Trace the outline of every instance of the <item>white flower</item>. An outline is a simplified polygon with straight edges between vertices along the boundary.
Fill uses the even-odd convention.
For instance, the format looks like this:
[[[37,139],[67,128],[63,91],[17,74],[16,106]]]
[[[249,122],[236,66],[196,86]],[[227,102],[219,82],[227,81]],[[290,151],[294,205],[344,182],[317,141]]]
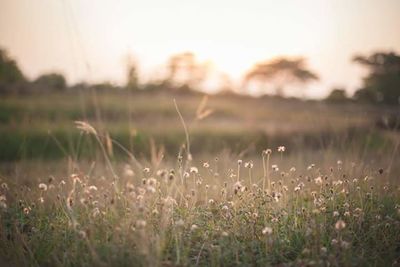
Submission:
[[[96,216],[100,215],[100,211],[98,207],[95,207],[92,212],[92,216],[94,217],[98,217]]]
[[[38,187],[39,187],[39,189],[43,191],[47,191],[47,187],[48,188],[46,184],[42,183],[40,183]]]
[[[80,237],[80,238],[85,239],[87,236],[85,231],[82,230],[78,232],[78,233]]]
[[[127,163],[127,165],[125,165],[124,170],[124,175],[128,177],[133,177],[135,174],[133,170],[131,169],[131,165],[130,167]]]
[[[198,168],[196,167],[191,167],[190,169],[190,173],[192,173],[197,174],[198,172]]]
[[[264,235],[268,235],[272,234],[273,231],[271,227],[270,227],[267,226],[263,228],[262,233]]]
[[[268,155],[269,155],[273,152],[272,151],[271,149],[265,149],[267,150],[263,150],[262,154],[263,156]]]
[[[338,186],[343,184],[343,181],[339,179],[340,180],[334,181],[333,182],[332,184],[335,186]]]
[[[334,217],[338,217],[339,216],[339,212],[338,211],[334,211],[333,214]]]
[[[157,185],[157,180],[155,178],[151,177],[152,178],[147,179],[147,183],[149,186],[153,186],[153,187]]]
[[[151,193],[155,193],[156,192],[156,188],[152,186],[150,186],[150,185],[146,187],[147,192]]]
[[[166,197],[164,200],[164,204],[169,207],[171,207],[175,205],[177,205],[177,203],[175,199],[170,196]]]
[[[253,168],[253,165],[255,165],[251,162],[246,162],[244,166],[246,167],[244,168],[251,168],[249,169]]]
[[[157,176],[161,177],[165,177],[167,174],[167,170],[163,169],[159,170],[156,172],[156,174]]]
[[[317,185],[322,185],[322,181],[323,182],[321,177],[320,176],[314,179],[314,180]]]
[[[89,187],[89,190],[92,191],[96,191],[99,189],[95,186],[93,185]]]
[[[278,148],[278,152],[284,152],[286,150],[285,146],[279,146]]]
[[[237,181],[233,186],[234,190],[240,191],[243,186],[242,185],[240,181]]]
[[[144,220],[140,220],[142,219],[136,221],[136,227],[140,228],[144,228],[147,224],[148,223]]]
[[[343,230],[346,226],[346,223],[342,220],[341,219],[339,220],[335,223],[335,229],[339,231]]]

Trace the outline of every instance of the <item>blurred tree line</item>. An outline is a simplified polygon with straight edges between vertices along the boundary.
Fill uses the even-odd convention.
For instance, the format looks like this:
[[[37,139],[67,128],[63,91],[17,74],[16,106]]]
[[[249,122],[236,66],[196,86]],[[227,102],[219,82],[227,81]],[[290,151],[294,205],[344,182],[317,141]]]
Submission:
[[[282,57],[271,60],[268,60],[257,64],[245,75],[244,82],[246,84],[256,81],[256,82],[261,83],[261,86],[272,85],[276,95],[283,97],[285,96],[285,86],[292,84],[299,87],[303,84],[319,79],[318,75],[309,70],[308,69],[304,58],[297,58],[291,59]]]
[[[379,52],[368,56],[362,56],[358,55],[353,58],[353,61],[367,68],[369,73],[363,80],[363,87],[355,93],[354,97],[358,100],[368,102],[380,102],[388,104],[400,104],[400,56],[392,52],[387,53]]]
[[[0,94],[62,91],[92,88],[99,91],[114,89],[126,89],[130,91],[144,90],[148,91],[169,89],[181,92],[187,91],[200,90],[206,81],[210,71],[208,64],[198,60],[193,53],[187,52],[171,56],[166,65],[166,74],[163,78],[143,84],[139,84],[137,63],[132,59],[128,60],[126,75],[126,84],[121,87],[107,82],[95,84],[80,83],[69,87],[65,78],[61,73],[48,73],[41,75],[31,82],[27,79],[14,59],[10,57],[5,50],[0,48]],[[325,100],[332,102],[356,101],[361,102],[390,104],[391,105],[400,104],[400,56],[393,52],[377,52],[367,56],[359,55],[355,56],[352,61],[366,68],[369,72],[363,79],[363,86],[352,97],[348,97],[344,88],[334,88]],[[295,86],[300,89],[302,85],[319,79],[317,74],[308,69],[305,58],[291,58],[282,57],[255,64],[245,75],[243,86],[245,91],[250,83],[256,83],[263,93],[267,93],[267,89],[277,96],[285,97],[287,86]],[[227,92],[225,86],[222,91]]]

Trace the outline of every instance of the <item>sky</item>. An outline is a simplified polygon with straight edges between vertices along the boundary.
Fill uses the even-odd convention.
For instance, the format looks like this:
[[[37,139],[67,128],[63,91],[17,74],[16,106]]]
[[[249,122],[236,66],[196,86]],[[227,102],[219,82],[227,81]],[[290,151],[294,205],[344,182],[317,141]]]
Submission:
[[[24,73],[32,79],[43,73],[55,71],[63,73],[71,84],[82,81],[96,82],[109,81],[120,85],[125,82],[127,57],[134,58],[139,67],[140,79],[146,81],[162,76],[165,63],[172,54],[188,51],[195,53],[200,62],[207,62],[218,75],[229,75],[235,84],[239,84],[242,77],[255,63],[279,56],[301,56],[307,58],[307,66],[320,76],[320,80],[304,88],[304,95],[313,98],[324,97],[332,88],[344,87],[351,95],[360,85],[366,71],[350,61],[355,54],[369,54],[376,51],[394,51],[400,54],[400,0],[203,0],[199,1],[189,0],[95,0],[0,0],[0,47],[5,48],[18,62]],[[209,85],[208,91],[213,90],[213,85]]]

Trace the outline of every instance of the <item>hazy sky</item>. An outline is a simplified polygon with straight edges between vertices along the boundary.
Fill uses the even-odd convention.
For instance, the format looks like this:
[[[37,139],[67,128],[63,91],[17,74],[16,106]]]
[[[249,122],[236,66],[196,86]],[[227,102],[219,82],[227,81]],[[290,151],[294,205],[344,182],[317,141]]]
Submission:
[[[378,50],[393,50],[400,53],[400,0],[209,0],[143,0],[0,0],[0,46],[7,49],[11,55],[17,59],[22,69],[32,79],[41,73],[55,70],[64,73],[71,83],[83,80],[124,82],[126,56],[131,53],[137,60],[144,80],[160,74],[160,69],[172,53],[192,51],[203,61],[211,61],[215,70],[227,73],[237,82],[254,63],[280,55],[301,56],[308,58],[309,67],[320,75],[321,81],[308,87],[307,95],[314,97],[324,96],[331,87],[343,86],[353,93],[365,71],[349,61],[355,53],[368,53]]]

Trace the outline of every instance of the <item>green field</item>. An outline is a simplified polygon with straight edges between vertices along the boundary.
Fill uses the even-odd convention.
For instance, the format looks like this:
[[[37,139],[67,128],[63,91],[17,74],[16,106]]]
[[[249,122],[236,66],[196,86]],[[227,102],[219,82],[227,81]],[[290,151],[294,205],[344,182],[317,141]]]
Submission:
[[[184,132],[172,99],[176,100],[190,130],[192,151],[198,153],[214,153],[223,150],[228,150],[234,153],[242,153],[245,149],[248,154],[255,153],[265,147],[286,144],[291,150],[316,149],[343,149],[355,145],[379,151],[393,145],[393,133],[379,129],[375,125],[378,119],[392,112],[394,108],[385,109],[351,103],[331,104],[322,102],[266,98],[260,99],[230,95],[210,96],[205,110],[211,109],[212,113],[202,120],[196,119],[196,110],[202,100],[203,95],[191,93],[147,92],[129,93],[125,92],[95,93],[85,92],[83,93],[43,94],[20,96],[8,96],[0,99],[0,161],[10,161],[28,159],[59,159],[67,156],[84,157],[93,156],[95,148],[74,126],[74,121],[88,121],[97,128],[103,136],[108,134],[138,156],[149,156],[150,148],[150,140],[165,147],[168,154],[175,156],[178,152],[184,138]],[[116,149],[115,156],[119,156],[121,151]]]

